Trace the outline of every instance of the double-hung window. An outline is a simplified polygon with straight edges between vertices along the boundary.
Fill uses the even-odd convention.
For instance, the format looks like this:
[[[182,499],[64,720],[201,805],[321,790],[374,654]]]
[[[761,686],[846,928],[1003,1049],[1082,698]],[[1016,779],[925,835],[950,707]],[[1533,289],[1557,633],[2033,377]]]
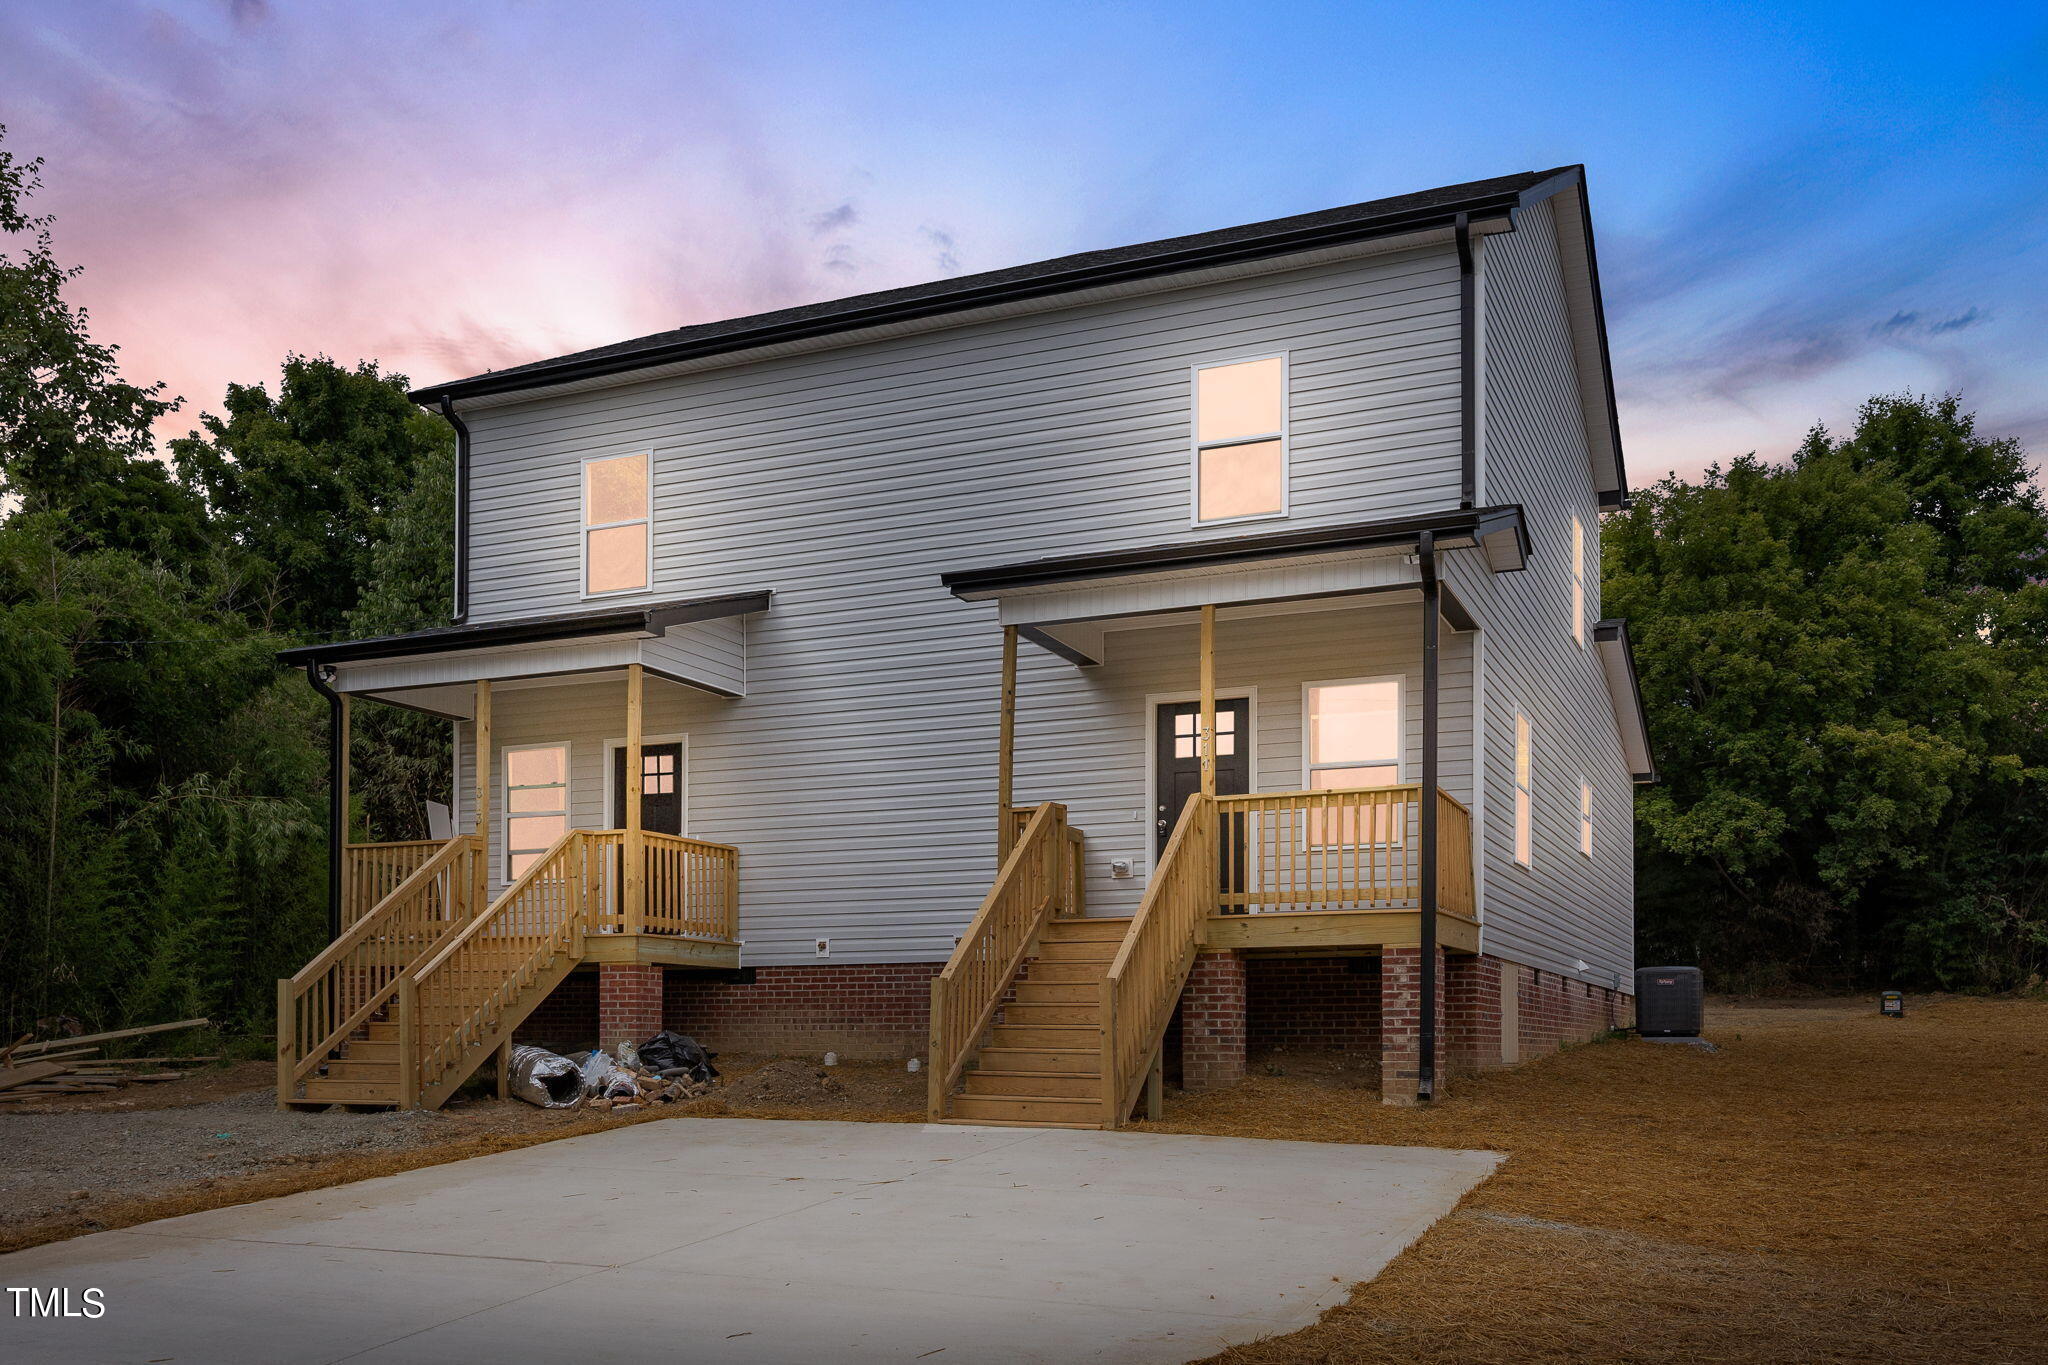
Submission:
[[[562,743],[507,748],[503,751],[506,875],[510,881],[524,874],[569,828],[568,746]]]
[[[1593,788],[1590,780],[1582,778],[1580,796],[1579,827],[1579,844],[1581,853],[1588,858],[1592,857],[1594,836],[1593,819]]]
[[[1305,722],[1306,786],[1318,790],[1389,786],[1401,781],[1402,688],[1398,678],[1310,684],[1305,689]],[[1357,811],[1348,809],[1326,821],[1322,811],[1312,812],[1308,830],[1310,846],[1372,842],[1399,842],[1405,820],[1394,820],[1392,807],[1373,807],[1372,830],[1355,829]]]
[[[1586,623],[1588,601],[1587,582],[1587,559],[1584,523],[1578,514],[1574,513],[1572,520],[1572,546],[1571,563],[1572,585],[1572,628],[1574,640],[1582,646],[1586,643]]]
[[[1194,371],[1194,522],[1224,522],[1286,515],[1287,509],[1286,358],[1273,357],[1197,366]]]
[[[643,590],[649,587],[651,565],[650,456],[644,452],[630,455],[592,459],[583,464],[582,515],[582,553],[585,596],[594,596]]]
[[[1533,864],[1532,734],[1530,722],[1526,714],[1518,712],[1516,716],[1514,776],[1514,820],[1515,860],[1526,867]]]

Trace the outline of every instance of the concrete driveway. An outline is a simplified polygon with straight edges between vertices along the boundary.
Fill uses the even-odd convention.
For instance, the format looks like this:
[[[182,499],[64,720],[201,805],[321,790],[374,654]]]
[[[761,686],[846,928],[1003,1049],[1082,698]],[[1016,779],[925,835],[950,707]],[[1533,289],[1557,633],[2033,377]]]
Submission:
[[[636,1126],[340,1187],[89,1236],[0,1258],[0,1286],[102,1291],[104,1316],[48,1319],[12,1314],[18,1294],[0,1300],[0,1360],[83,1362],[594,1362],[660,1360],[786,1365],[864,1361],[1014,1362],[1182,1362],[1309,1323],[1357,1280],[1371,1277],[1495,1167],[1490,1153],[1123,1133],[750,1120],[677,1120]]]

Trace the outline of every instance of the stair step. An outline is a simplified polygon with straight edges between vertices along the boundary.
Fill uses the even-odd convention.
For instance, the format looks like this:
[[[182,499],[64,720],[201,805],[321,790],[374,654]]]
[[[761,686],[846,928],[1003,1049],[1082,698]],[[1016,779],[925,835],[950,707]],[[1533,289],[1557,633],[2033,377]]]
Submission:
[[[986,1072],[1055,1072],[1067,1074],[1098,1075],[1100,1070],[1100,1052],[1098,1048],[1078,1049],[986,1047],[978,1053],[979,1068]]]
[[[1082,917],[1050,920],[1041,934],[1041,942],[1104,941],[1119,941],[1124,938],[1131,922],[1128,918],[1119,919]]]
[[[1098,1028],[1100,1020],[1100,1006],[1096,1003],[1027,1002],[1019,1001],[1004,1006],[1003,1023],[1017,1025],[1082,1025]]]
[[[1036,983],[1080,983],[1095,984],[1101,981],[1109,965],[1107,960],[1096,962],[1047,961],[1041,959],[1030,964],[1023,979]]]
[[[1071,1049],[1099,1048],[1101,1037],[1099,1025],[1006,1023],[994,1026],[991,1035],[991,1046],[998,1048],[1038,1048]]]
[[[399,1038],[398,1024],[394,1021],[371,1020],[365,1027],[365,1036],[370,1042],[397,1042]]]
[[[396,1081],[380,1084],[361,1081],[350,1081],[309,1078],[305,1084],[305,1101],[323,1103],[396,1105],[398,1099],[398,1087]]]
[[[326,1063],[324,1079],[331,1081],[345,1081],[395,1084],[397,1073],[397,1059],[358,1059],[352,1055]]]
[[[964,1088],[968,1095],[1003,1096],[1033,1096],[1100,1099],[1101,1079],[1095,1075],[1040,1072],[994,1072],[972,1069],[964,1075]]]
[[[1100,1124],[1093,1122],[1061,1122],[1022,1120],[1000,1120],[957,1118],[948,1117],[939,1122],[963,1126],[1012,1127],[1021,1128],[1081,1129],[1092,1130],[1100,1128]]]
[[[1106,964],[1113,959],[1120,947],[1120,940],[1071,939],[1041,941],[1038,960],[1042,962],[1100,962]]]
[[[395,1063],[399,1054],[400,1044],[397,1039],[377,1040],[360,1038],[348,1040],[344,1056],[351,1061],[377,1061]]]
[[[1076,1004],[1097,1005],[1100,999],[1100,981],[1077,982],[1073,981],[1051,982],[1026,978],[1018,981],[1015,987],[1015,1001],[1020,1004]]]
[[[1072,1123],[1093,1125],[1099,1123],[1102,1107],[1100,1099],[1076,1097],[956,1095],[949,1100],[947,1117],[1012,1122],[1019,1121]]]

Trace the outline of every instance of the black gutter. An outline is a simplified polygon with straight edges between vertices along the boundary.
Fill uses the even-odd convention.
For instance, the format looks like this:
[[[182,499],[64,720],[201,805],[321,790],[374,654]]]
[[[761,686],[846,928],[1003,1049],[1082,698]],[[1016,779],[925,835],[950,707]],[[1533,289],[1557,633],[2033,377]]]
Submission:
[[[319,664],[309,661],[304,665],[309,684],[328,700],[330,717],[329,755],[328,874],[328,938],[330,942],[338,938],[341,932],[343,851],[346,840],[346,812],[342,807],[341,794],[345,785],[343,739],[343,699],[326,683]]]
[[[1461,212],[1457,215],[1454,230],[1459,267],[1460,361],[1461,507],[1472,507],[1476,501],[1477,451],[1477,404],[1476,292],[1475,265],[1469,214]]]
[[[1453,207],[1442,205],[1176,250],[943,293],[891,301],[742,330],[541,368],[480,376],[414,391],[410,397],[423,404],[555,385],[704,357],[1102,286],[1409,233],[1453,227],[1457,218],[1505,215],[1520,203],[1520,189],[1478,196]]]
[[[1418,905],[1420,957],[1417,1102],[1433,1101],[1436,1081],[1437,1012],[1438,814],[1440,695],[1440,668],[1439,653],[1441,588],[1438,576],[1434,534],[1425,531],[1420,540],[1418,552],[1423,598],[1423,718]]]
[[[348,662],[624,634],[657,636],[674,626],[768,610],[773,595],[766,590],[648,604],[593,613],[566,614],[482,624],[445,627],[398,635],[303,646],[281,652],[277,658],[286,665]]]
[[[452,622],[456,625],[466,624],[468,612],[471,435],[469,429],[455,410],[451,397],[444,393],[439,402],[440,413],[456,433],[456,497],[454,548]]]
[[[1459,509],[1370,522],[1195,542],[1182,542],[1136,549],[1030,561],[1020,564],[942,573],[939,582],[958,597],[1075,580],[1224,565],[1236,562],[1379,547],[1412,542],[1423,534],[1474,539],[1482,523],[1507,517],[1522,525],[1521,507],[1510,505],[1484,509]],[[1520,536],[1526,553],[1526,528]]]

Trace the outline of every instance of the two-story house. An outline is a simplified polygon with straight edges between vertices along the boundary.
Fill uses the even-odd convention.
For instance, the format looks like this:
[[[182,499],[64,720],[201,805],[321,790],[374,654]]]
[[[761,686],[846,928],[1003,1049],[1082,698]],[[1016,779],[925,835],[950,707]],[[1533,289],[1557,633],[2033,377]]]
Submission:
[[[1598,516],[1626,498],[1584,176],[1569,166],[692,327],[419,390],[459,433],[458,596],[450,627],[290,651],[336,711],[335,786],[346,793],[349,708],[376,701],[450,719],[458,772],[448,839],[334,847],[335,943],[280,991],[280,1100],[436,1105],[520,1030],[613,1043],[672,1026],[718,1049],[922,1057],[935,1119],[1116,1126],[1174,1069],[1190,1088],[1229,1083],[1261,1046],[1377,1048],[1388,1102],[1428,1098],[1447,1070],[1500,1064],[1630,1020],[1633,786],[1652,772],[1624,623],[1601,617]]]

